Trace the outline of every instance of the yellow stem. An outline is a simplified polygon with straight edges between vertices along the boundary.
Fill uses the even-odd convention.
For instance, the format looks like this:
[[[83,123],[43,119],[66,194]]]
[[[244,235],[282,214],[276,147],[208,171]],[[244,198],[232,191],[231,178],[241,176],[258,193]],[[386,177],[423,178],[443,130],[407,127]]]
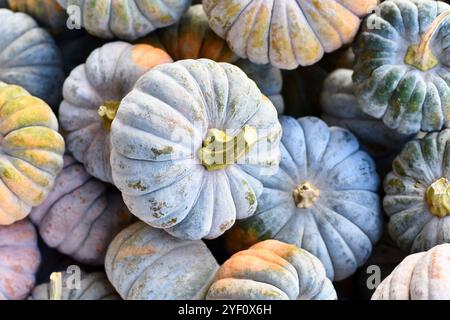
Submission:
[[[442,218],[450,214],[450,181],[446,178],[440,178],[428,187],[426,191],[426,199],[429,208],[432,214]]]
[[[104,127],[109,130],[114,119],[117,113],[120,103],[119,101],[111,100],[106,100],[98,109],[98,115],[102,118]]]

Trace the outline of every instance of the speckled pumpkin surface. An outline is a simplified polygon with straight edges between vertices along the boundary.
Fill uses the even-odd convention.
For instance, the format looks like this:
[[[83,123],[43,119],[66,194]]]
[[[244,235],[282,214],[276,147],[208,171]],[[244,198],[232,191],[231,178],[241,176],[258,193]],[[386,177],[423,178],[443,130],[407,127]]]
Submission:
[[[389,231],[392,237],[403,250],[412,252],[425,251],[441,243],[450,242],[450,128],[439,132],[430,133],[422,139],[410,141],[393,163],[393,171],[389,173],[384,182],[384,189],[386,193],[383,203],[385,211],[390,217],[389,226]]]
[[[36,273],[40,263],[40,255],[37,244],[37,234],[32,224],[26,220],[15,223],[9,226],[0,226],[0,300],[19,300],[26,299],[29,293],[32,289],[34,285]]]
[[[208,290],[207,299],[224,300],[286,300],[290,299],[309,300],[334,300],[338,298],[331,282],[326,276],[324,267],[318,259],[306,251],[295,246],[274,240],[267,240],[254,245],[247,250],[236,253],[220,267],[215,277],[214,282]]]
[[[64,9],[58,4],[57,0],[8,0],[4,2],[7,4],[9,9],[16,11],[23,12],[28,14],[35,18],[39,23],[54,30],[60,30],[66,26],[66,22],[68,18]]]
[[[158,64],[172,62],[167,53],[160,49],[144,44],[132,45],[125,42],[111,42],[93,51],[85,63],[74,69],[64,83],[63,93],[64,99],[60,106],[59,117],[62,129],[66,132],[67,147],[76,159],[85,165],[87,171],[93,176],[105,182],[112,182],[110,159],[110,128],[122,98],[130,92],[137,79],[147,71]]]
[[[74,287],[74,273],[61,272],[60,282],[48,283],[41,284],[35,287],[30,295],[29,300],[120,300],[119,296],[106,277],[105,273],[99,272],[87,273],[81,270],[79,288]]]
[[[64,8],[71,6],[77,6],[81,9],[82,23],[83,27],[91,34],[102,38],[117,38],[127,40],[134,40],[148,34],[154,30],[163,27],[176,23],[189,6],[191,2],[190,0],[123,0],[119,1],[103,0],[57,0],[60,5]]]
[[[138,80],[133,90],[122,101],[112,125],[112,151],[111,160],[114,183],[122,192],[125,203],[133,214],[153,227],[162,228],[174,236],[187,239],[216,238],[232,226],[236,219],[246,218],[256,212],[257,198],[262,191],[262,185],[254,176],[254,172],[269,174],[276,172],[280,158],[279,145],[281,129],[274,106],[239,68],[227,63],[219,63],[206,59],[184,60],[155,67]]]
[[[227,41],[233,51],[242,58],[247,58],[254,63],[265,64],[270,63],[278,68],[287,69],[294,69],[300,65],[310,65],[320,60],[325,52],[331,52],[352,41],[360,25],[360,17],[370,13],[377,4],[378,0],[324,0],[320,1],[310,0],[270,0],[266,1],[254,0],[231,0],[227,1],[215,0],[204,0],[203,6],[208,16],[210,26],[216,33]]]
[[[290,117],[282,117],[283,136],[281,142],[281,160],[279,172],[272,176],[264,176],[254,175],[263,183],[264,189],[258,200],[257,212],[251,217],[238,223],[227,235],[227,245],[232,252],[249,246],[258,241],[270,238],[293,244],[308,251],[320,259],[324,265],[328,277],[333,280],[342,280],[353,274],[370,256],[373,243],[378,240],[382,232],[382,223],[379,199],[377,193],[379,182],[374,163],[370,156],[361,150],[358,141],[349,131],[336,127],[329,127],[320,119],[313,117],[307,117],[297,120]]]
[[[56,118],[49,106],[41,100],[32,96],[21,87],[0,83],[0,225],[7,225],[22,219],[28,215],[32,207],[39,205],[44,201],[52,187],[56,176],[63,167],[64,140],[58,133],[58,123]]]
[[[372,297],[372,300],[450,300],[450,244],[443,244],[437,246],[426,252],[422,252],[410,255],[404,259],[384,281],[380,284]]]
[[[203,299],[216,272],[219,267],[215,259],[202,241],[193,241],[176,239],[162,230],[152,228],[142,222],[137,222],[118,234],[109,247],[106,258],[105,265],[107,276],[122,298],[128,300],[191,300]]]
[[[49,34],[43,29],[39,27],[35,21],[29,16],[20,12],[15,13],[7,9],[0,9],[0,33],[2,36],[0,42],[0,80],[10,84],[15,84],[23,87],[33,95],[43,99],[53,107],[56,107],[60,100],[61,93],[60,93],[64,77],[60,53],[53,40]]]
[[[53,188],[46,200],[39,206],[33,209],[30,215],[31,220],[37,225],[41,236],[48,246],[56,248],[61,252],[85,264],[103,265],[107,247],[117,233],[129,224],[132,217],[121,198],[120,193],[101,182],[91,177],[85,170],[82,165],[78,163],[70,156],[64,156],[64,168],[57,178]]]
[[[357,87],[356,93],[363,111],[368,114],[383,121],[385,125],[403,134],[412,134],[421,131],[436,131],[448,126],[450,119],[450,52],[447,44],[450,32],[450,21],[444,17],[449,14],[450,6],[440,1],[416,0],[396,0],[383,2],[377,11],[366,19],[354,48],[356,57],[355,72],[353,78]]]

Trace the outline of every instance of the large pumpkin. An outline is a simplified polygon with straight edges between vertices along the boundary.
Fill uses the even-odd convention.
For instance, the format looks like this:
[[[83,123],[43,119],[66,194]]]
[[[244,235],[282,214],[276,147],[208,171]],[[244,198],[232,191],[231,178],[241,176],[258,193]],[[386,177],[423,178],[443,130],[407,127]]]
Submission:
[[[226,39],[232,50],[242,58],[247,58],[254,63],[263,64],[270,63],[278,68],[287,69],[294,69],[300,65],[310,65],[320,60],[325,52],[331,52],[352,41],[360,25],[360,18],[371,12],[377,4],[378,0],[346,0],[342,1],[330,0],[315,1],[309,0],[270,0],[266,1],[252,0],[231,0],[227,1],[215,0],[203,0],[203,6],[208,17],[211,28],[220,36]]]
[[[354,47],[356,57],[355,72],[353,78],[356,84],[356,93],[363,111],[371,116],[382,120],[386,126],[402,134],[412,134],[421,131],[436,131],[448,126],[450,119],[450,72],[450,54],[446,45],[446,40],[450,32],[448,17],[450,6],[440,1],[422,0],[395,0],[383,2],[375,13],[368,17]]]
[[[175,23],[189,6],[191,1],[189,0],[174,0],[166,1],[144,0],[122,0],[118,1],[104,0],[57,0],[60,5],[65,8],[72,6],[78,7],[80,12],[83,27],[91,34],[102,38],[111,38],[115,37],[127,40],[133,40],[148,34],[158,28],[164,27]]]
[[[32,224],[28,220],[24,220],[15,223],[9,226],[0,226],[0,300],[21,300],[26,298],[34,285],[36,273],[40,263],[40,255],[37,243],[37,234]]]
[[[64,78],[60,53],[52,38],[44,29],[40,28],[32,18],[25,14],[20,12],[15,13],[7,9],[0,9],[0,34],[2,35],[0,43],[0,80],[10,84],[15,84],[23,87],[33,95],[43,99],[53,107],[59,103],[61,88]]]
[[[385,211],[390,217],[389,226],[389,232],[400,248],[406,251],[412,252],[425,251],[441,243],[450,242],[450,128],[439,132],[430,133],[423,138],[409,142],[393,163],[393,171],[389,173],[384,182],[384,189],[386,193],[383,203]]]
[[[280,158],[279,147],[281,129],[274,106],[259,90],[255,84],[238,68],[228,63],[219,63],[206,59],[184,60],[155,67],[139,79],[134,88],[122,101],[112,125],[112,147],[111,160],[114,184],[122,191],[124,200],[131,212],[142,220],[154,227],[163,228],[174,236],[187,239],[216,238],[232,226],[236,220],[251,216],[256,210],[258,196],[262,190],[262,185],[251,172],[262,172],[269,174],[276,172]]]
[[[222,265],[216,274],[214,282],[208,290],[207,299],[225,300],[285,300],[289,299],[310,300],[337,300],[336,292],[331,282],[326,276],[324,267],[318,259],[306,251],[295,246],[274,240],[267,240],[256,244],[247,250],[236,253]]]
[[[14,11],[18,11],[26,13],[32,16],[40,23],[44,26],[56,30],[60,30],[66,26],[66,22],[68,18],[64,9],[58,4],[57,0],[7,0],[5,1],[10,9]]]
[[[120,193],[101,182],[91,177],[85,170],[82,165],[78,163],[70,156],[64,156],[64,168],[57,178],[54,186],[48,197],[40,206],[33,208],[30,218],[38,227],[42,238],[48,246],[56,248],[62,253],[66,254],[83,263],[88,264],[103,265],[107,247],[117,233],[129,224],[132,217],[121,198]]]
[[[162,230],[152,228],[142,222],[137,222],[118,234],[109,247],[106,258],[105,265],[107,276],[122,298],[128,300],[181,300],[203,299],[219,266],[209,250],[202,241],[179,240],[171,236]]]
[[[84,164],[88,172],[93,176],[105,182],[112,182],[110,162],[110,128],[120,102],[125,95],[129,93],[137,79],[153,66],[173,60],[162,50],[145,44],[133,45],[123,42],[113,42],[104,45],[91,53],[86,62],[73,70],[65,82],[63,90],[64,100],[61,104],[59,112],[60,123],[66,134],[67,147],[76,159]]]
[[[30,295],[29,300],[119,300],[120,298],[117,293],[109,282],[104,272],[98,272],[88,273],[81,271],[79,279],[77,278],[79,274],[64,272],[56,272],[52,274],[50,282],[41,284],[35,287]],[[74,283],[75,279],[81,280],[78,284]],[[79,287],[75,287],[75,285],[79,285]]]
[[[443,244],[433,247],[430,251],[413,254],[405,258],[394,270],[377,288],[371,300],[450,300],[450,244]]]
[[[257,198],[258,206],[256,213],[251,217],[238,223],[227,235],[227,246],[233,252],[247,247],[258,241],[270,238],[293,244],[308,251],[320,259],[324,265],[328,277],[333,280],[341,280],[350,276],[367,260],[371,253],[373,243],[378,240],[382,232],[382,223],[379,198],[376,192],[379,185],[379,179],[376,173],[374,162],[368,154],[362,151],[356,138],[347,130],[336,127],[329,127],[318,118],[306,117],[298,120],[284,116],[281,120],[283,131],[281,144],[281,161],[279,170],[274,176],[258,175],[255,171],[255,177],[261,181],[264,187],[262,194]]]
[[[58,133],[58,122],[50,107],[43,101],[30,95],[26,90],[17,86],[0,83],[0,221],[0,225],[6,225],[22,219],[29,214],[31,208],[38,205],[44,201],[52,187],[56,176],[63,167],[64,140]]]

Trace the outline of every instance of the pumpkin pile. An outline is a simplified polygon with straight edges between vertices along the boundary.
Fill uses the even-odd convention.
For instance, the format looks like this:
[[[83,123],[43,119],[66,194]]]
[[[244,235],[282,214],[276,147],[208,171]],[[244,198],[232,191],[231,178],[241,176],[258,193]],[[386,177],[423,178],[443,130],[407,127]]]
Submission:
[[[0,207],[0,299],[61,300],[223,300],[450,299],[450,4],[433,0],[234,0],[172,1],[0,0]],[[368,277],[377,278],[369,289]]]

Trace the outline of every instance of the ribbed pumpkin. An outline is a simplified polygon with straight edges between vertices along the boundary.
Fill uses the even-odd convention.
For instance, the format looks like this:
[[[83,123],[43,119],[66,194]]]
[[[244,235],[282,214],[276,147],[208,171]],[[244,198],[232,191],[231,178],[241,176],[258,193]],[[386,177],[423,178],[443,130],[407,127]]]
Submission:
[[[245,218],[255,213],[258,195],[263,191],[261,183],[247,172],[254,171],[269,174],[276,172],[280,158],[279,147],[281,129],[274,106],[239,68],[227,63],[219,63],[206,59],[193,60],[183,60],[170,64],[159,65],[148,72],[138,80],[134,88],[122,101],[112,125],[112,145],[111,160],[114,183],[122,192],[125,203],[133,214],[153,227],[162,228],[174,236],[187,239],[216,238],[232,226],[236,219]]]
[[[203,299],[214,276],[219,266],[209,250],[202,241],[192,241],[176,239],[162,230],[152,228],[142,222],[137,222],[118,234],[109,247],[106,258],[105,265],[107,276],[122,298],[126,300],[180,300]]]
[[[91,53],[86,62],[73,70],[65,82],[63,90],[64,100],[61,104],[59,112],[59,118],[62,128],[66,133],[67,148],[77,160],[83,163],[91,175],[105,182],[112,182],[110,162],[110,128],[122,98],[129,93],[138,78],[147,71],[156,65],[173,61],[163,50],[144,44],[133,45],[123,42],[113,42],[104,45]]]
[[[252,0],[231,0],[227,1],[215,0],[203,0],[203,6],[208,17],[211,28],[220,36],[226,39],[231,49],[240,57],[247,58],[254,63],[265,64],[269,63],[281,69],[294,69],[300,65],[310,65],[320,60],[325,52],[331,52],[352,41],[360,26],[360,17],[364,16],[371,12],[379,1],[375,0],[324,0],[320,1],[306,0],[270,0],[266,1]]]
[[[433,247],[430,251],[413,254],[405,258],[383,282],[378,286],[376,291],[372,297],[372,300],[450,300],[450,244],[443,244]]]
[[[58,133],[58,122],[50,107],[43,101],[30,95],[26,90],[17,86],[0,83],[0,225],[6,225],[22,219],[28,215],[32,207],[36,206],[44,201],[52,187],[56,176],[63,167],[64,140]]]
[[[56,248],[62,253],[66,254],[83,263],[87,264],[102,265],[107,247],[117,233],[129,224],[132,217],[122,200],[119,192],[109,187],[103,183],[91,177],[85,170],[82,165],[78,163],[70,156],[64,156],[64,168],[57,178],[54,187],[45,201],[39,206],[33,209],[30,215],[31,220],[38,226],[41,236],[48,246]]]
[[[164,49],[174,60],[206,58],[219,62],[226,62],[233,63],[241,68],[247,75],[250,79],[254,80],[259,88],[272,102],[280,114],[284,111],[284,102],[281,93],[283,81],[281,73],[279,69],[273,67],[269,64],[264,65],[254,64],[247,60],[238,58],[230,49],[225,40],[216,35],[209,26],[207,17],[201,5],[193,5],[188,10],[181,18],[178,23],[169,27],[161,29],[138,41],[147,43]]]
[[[70,6],[79,6],[81,13],[83,26],[90,34],[103,38],[113,38],[115,37],[126,40],[134,40],[148,34],[158,28],[168,26],[178,21],[182,14],[186,11],[190,4],[191,0],[174,0],[166,1],[144,0],[122,0],[118,1],[102,0],[57,0],[62,7],[67,8]]]
[[[8,0],[4,2],[6,2],[9,8],[14,11],[18,11],[26,13],[30,15],[36,19],[40,23],[44,26],[50,28],[54,30],[60,30],[66,26],[66,22],[68,18],[64,9],[58,4],[57,0]]]
[[[447,39],[450,33],[450,23],[448,19],[450,6],[440,1],[422,0],[395,0],[382,2],[375,14],[368,17],[354,47],[356,57],[355,72],[353,78],[356,84],[356,94],[364,112],[383,121],[386,126],[402,134],[413,134],[421,131],[436,131],[448,126],[450,119],[450,71],[450,53],[447,44]]]
[[[385,211],[390,217],[389,226],[389,232],[400,248],[409,252],[425,251],[439,244],[450,242],[450,128],[439,132],[430,133],[423,138],[409,142],[393,163],[393,171],[389,173],[384,182],[384,189],[386,193],[383,203]]]
[[[208,290],[207,299],[224,300],[286,300],[290,299],[309,300],[337,300],[336,292],[331,282],[326,276],[324,267],[318,259],[306,251],[295,246],[274,240],[267,240],[256,244],[247,250],[236,253],[220,267],[215,277],[214,282]]]
[[[54,278],[53,282],[44,283],[39,285],[34,288],[28,300],[119,300],[120,298],[117,293],[109,282],[104,272],[99,272],[87,273],[81,270],[80,278],[81,276],[80,288],[72,288],[74,274],[65,272],[60,272],[59,281],[56,281],[57,277]],[[53,277],[59,273],[52,273]]]
[[[23,87],[33,95],[43,99],[53,107],[59,103],[61,94],[61,89],[64,78],[60,53],[52,38],[44,29],[40,28],[32,18],[25,14],[20,12],[15,13],[7,9],[0,9],[0,34],[2,35],[0,43],[0,80],[10,84],[15,84]]]
[[[40,263],[40,255],[37,243],[37,234],[32,224],[28,220],[24,220],[15,223],[9,226],[0,226],[0,300],[19,300],[26,299],[29,293],[32,289],[34,285],[36,273]]]
[[[357,139],[347,130],[336,127],[329,127],[318,118],[306,117],[298,120],[288,117],[281,117],[283,136],[281,142],[281,161],[279,171],[273,176],[253,174],[265,186],[262,194],[257,198],[258,206],[256,213],[251,217],[238,223],[227,235],[227,245],[230,251],[241,250],[261,240],[274,239],[293,244],[308,251],[320,259],[324,265],[328,277],[333,280],[342,280],[354,273],[359,266],[363,265],[371,254],[372,244],[378,240],[382,232],[382,223],[379,199],[377,192],[379,182],[374,163],[370,156],[361,150]]]

